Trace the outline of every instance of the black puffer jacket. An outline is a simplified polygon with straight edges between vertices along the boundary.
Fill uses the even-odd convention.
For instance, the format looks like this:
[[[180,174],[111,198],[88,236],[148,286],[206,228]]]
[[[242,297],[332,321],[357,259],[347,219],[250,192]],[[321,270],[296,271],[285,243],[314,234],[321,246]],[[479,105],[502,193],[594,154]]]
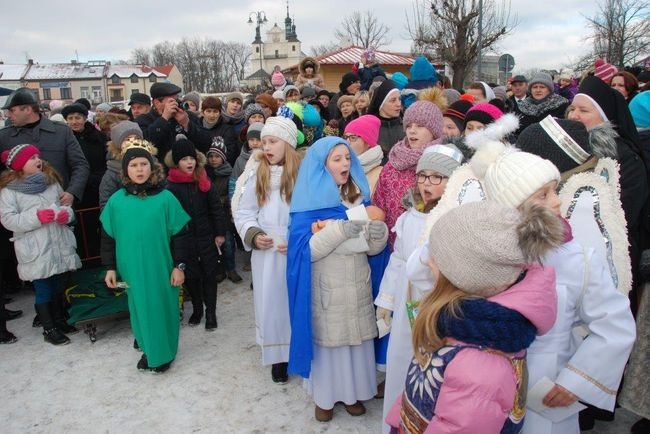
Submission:
[[[227,154],[226,157],[229,164],[233,166],[239,155],[241,150],[241,147],[233,126],[225,122],[223,116],[220,116],[218,120],[214,125],[210,126],[202,118],[201,125],[201,129],[209,134],[211,143],[217,140],[218,136],[222,138],[227,150]]]
[[[179,201],[185,211],[190,215],[191,220],[181,234],[182,242],[188,250],[186,278],[194,278],[213,277],[218,273],[219,255],[215,242],[215,236],[225,236],[225,217],[221,202],[215,186],[211,184],[209,191],[205,192],[200,191],[196,183],[181,183],[171,182],[168,177],[166,187]]]

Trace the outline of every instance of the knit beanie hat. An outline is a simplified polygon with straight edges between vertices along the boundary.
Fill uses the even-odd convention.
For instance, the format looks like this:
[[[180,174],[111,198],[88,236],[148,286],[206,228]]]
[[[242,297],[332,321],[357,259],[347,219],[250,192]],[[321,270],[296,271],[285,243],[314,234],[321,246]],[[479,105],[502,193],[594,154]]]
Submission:
[[[461,94],[455,89],[444,89],[443,92],[444,97],[448,100],[447,101],[448,105],[451,105],[460,99]]]
[[[388,98],[391,93],[399,91],[392,80],[386,80],[377,88],[373,94],[372,98],[368,107],[368,114],[372,114],[378,116],[381,108],[384,104]]]
[[[507,96],[507,92],[505,86],[497,86],[492,89],[494,93],[495,97],[502,101],[504,101],[508,98]]]
[[[275,88],[279,88],[283,87],[286,83],[286,79],[282,73],[283,72],[277,71],[272,73],[271,78],[271,83]]]
[[[87,117],[88,115],[88,110],[83,104],[79,103],[73,103],[62,108],[61,113],[63,117],[67,119],[68,115],[75,113],[81,114],[82,116]]]
[[[418,56],[410,68],[410,77],[412,81],[428,81],[433,83],[437,82],[438,78],[437,72],[435,68],[427,58],[423,56]]]
[[[244,115],[245,123],[248,123],[249,118],[254,114],[258,114],[262,115],[265,120],[266,118],[263,108],[260,105],[256,103],[250,103],[246,108],[244,112]]]
[[[258,103],[266,105],[271,110],[272,116],[273,114],[274,116],[277,111],[278,107],[278,105],[274,97],[267,93],[262,93],[256,97],[255,101]]]
[[[4,165],[12,170],[17,171],[21,171],[30,158],[35,155],[40,155],[40,150],[35,145],[27,144],[20,144],[12,147],[11,149],[3,151],[1,155],[1,160]]]
[[[356,82],[360,81],[360,79],[358,75],[354,73],[350,72],[348,72],[342,76],[341,83],[340,81],[339,87],[341,95],[343,95],[347,94],[347,87]]]
[[[442,136],[443,124],[442,114],[439,108],[433,103],[429,101],[420,100],[411,104],[404,114],[403,123],[404,131],[410,125],[415,123],[428,129],[431,133],[434,139],[436,139]]]
[[[153,156],[158,152],[151,142],[143,139],[135,138],[130,138],[125,140],[122,146],[122,173],[126,176],[128,172],[128,165],[131,160],[139,157],[146,158],[149,162],[152,170],[154,166],[154,160]]]
[[[408,83],[408,79],[403,73],[398,71],[392,74],[391,79],[395,84],[398,90],[401,90],[405,88],[405,87]]]
[[[190,101],[193,102],[197,110],[200,108],[201,101],[199,92],[193,91],[187,94],[182,98],[182,102]]]
[[[143,135],[142,131],[140,127],[137,123],[131,121],[125,120],[116,124],[112,127],[110,131],[110,138],[114,146],[120,149],[125,139],[129,136],[134,135],[142,139]]]
[[[293,90],[298,93],[299,96],[300,92],[298,88],[296,86],[292,85],[289,85],[284,88],[284,99],[287,99],[287,94],[288,96],[289,91]]]
[[[342,104],[346,102],[353,103],[354,97],[351,95],[341,95],[338,99],[336,103],[337,107],[340,110]]]
[[[189,139],[182,138],[175,141],[172,145],[171,149],[172,157],[174,164],[178,165],[179,161],[185,157],[190,156],[196,159],[197,155],[196,150],[194,145]]]
[[[650,128],[650,91],[644,91],[635,96],[630,103],[629,107],[632,117],[637,128]]]
[[[469,121],[477,121],[485,125],[491,124],[503,116],[503,112],[498,108],[494,105],[489,103],[480,103],[471,107],[466,113],[464,123],[464,127],[466,127]]]
[[[370,115],[363,115],[348,123],[345,128],[344,134],[354,134],[362,138],[369,147],[373,147],[377,145],[378,138],[381,121],[376,116]]]
[[[613,76],[619,71],[614,65],[608,63],[603,59],[600,58],[595,61],[594,67],[595,65],[594,75],[602,80],[609,85]]]
[[[455,124],[458,129],[462,132],[464,129],[464,123],[467,111],[472,108],[472,104],[470,102],[463,100],[458,100],[450,105],[444,113],[442,117],[447,117],[451,119]]]
[[[433,171],[447,177],[451,176],[452,172],[459,167],[463,160],[463,155],[455,145],[451,144],[445,144],[443,145],[434,145],[425,149],[417,164],[416,173],[425,170]]]
[[[225,163],[227,160],[227,148],[222,138],[218,136],[217,140],[214,140],[208,150],[206,155],[208,156],[212,153],[217,154]]]
[[[541,84],[545,86],[549,89],[550,93],[554,93],[554,86],[552,78],[549,74],[542,72],[538,72],[529,82],[529,89],[532,89],[533,84]]]
[[[97,106],[95,110],[97,111],[101,111],[108,112],[112,109],[112,106],[110,104],[106,103],[102,103],[98,105]]]
[[[281,90],[276,90],[272,95],[273,99],[278,100],[285,100],[285,96],[283,91]]]
[[[204,111],[207,109],[214,109],[220,111],[221,111],[222,107],[221,101],[218,98],[210,96],[205,98],[204,98],[201,105],[201,110]]]
[[[260,122],[256,122],[254,123],[249,125],[247,131],[247,140],[252,138],[261,139],[261,132],[265,124]]]
[[[316,92],[314,88],[305,86],[302,90],[301,94],[300,95],[301,99],[307,98],[310,97],[316,97]]]
[[[261,132],[260,137],[271,136],[276,137],[286,142],[295,149],[297,146],[297,128],[294,122],[287,118],[279,116],[271,117],[267,119]]]
[[[495,295],[505,290],[516,281],[528,264],[539,261],[545,253],[560,245],[563,240],[564,228],[560,218],[541,206],[525,207],[522,211],[493,201],[488,200],[464,204],[443,214],[432,227],[429,238],[429,252],[440,272],[455,286],[468,294],[486,297]]]
[[[244,99],[243,95],[239,92],[232,92],[228,94],[227,94],[224,99],[224,105],[227,106],[227,105],[230,100],[237,99],[243,104],[244,100]]]
[[[641,71],[637,76],[637,81],[638,79],[640,85],[650,82],[650,71]]]

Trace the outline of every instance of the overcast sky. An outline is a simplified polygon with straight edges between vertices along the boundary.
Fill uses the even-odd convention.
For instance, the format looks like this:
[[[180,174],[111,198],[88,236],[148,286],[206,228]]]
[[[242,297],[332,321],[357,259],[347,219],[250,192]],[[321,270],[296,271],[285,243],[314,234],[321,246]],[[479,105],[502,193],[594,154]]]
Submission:
[[[156,1],[110,0],[106,2],[67,0],[60,2],[37,0],[5,0],[0,7],[3,22],[0,28],[0,59],[6,63],[25,63],[27,56],[41,63],[68,62],[76,57],[75,49],[80,61],[129,59],[134,48],[152,46],[159,41],[168,40],[177,41],[185,37],[208,37],[221,40],[251,43],[254,38],[254,25],[245,24],[251,11],[265,11],[270,22],[261,28],[266,32],[276,21],[281,28],[286,12],[286,2],[281,0],[176,1],[162,0]],[[594,0],[512,0],[512,14],[517,16],[518,24],[514,31],[499,44],[498,54],[509,53],[515,57],[515,71],[533,68],[562,68],[587,51],[585,16],[593,16],[596,8]],[[411,11],[414,0],[290,0],[290,8],[304,52],[309,54],[311,46],[334,40],[334,30],[345,16],[356,10],[372,9],[380,20],[391,29],[391,50],[407,52],[410,46],[405,26],[407,13]],[[493,0],[500,4],[505,0]]]

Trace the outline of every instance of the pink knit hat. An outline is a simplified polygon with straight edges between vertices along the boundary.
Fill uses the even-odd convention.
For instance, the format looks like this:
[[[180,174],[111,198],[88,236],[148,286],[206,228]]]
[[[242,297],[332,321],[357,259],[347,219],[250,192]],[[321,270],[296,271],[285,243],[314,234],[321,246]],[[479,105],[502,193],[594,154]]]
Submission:
[[[499,108],[492,104],[488,103],[479,103],[470,108],[465,115],[464,124],[465,127],[469,121],[476,121],[480,122],[485,125],[492,123],[497,120],[503,116],[503,112]]]
[[[594,75],[599,78],[607,84],[609,85],[613,77],[619,70],[613,65],[608,63],[603,59],[597,59],[595,62],[595,70]]]
[[[360,136],[369,147],[373,147],[377,145],[378,138],[381,122],[376,116],[370,115],[363,115],[358,118],[353,120],[347,124],[345,129],[344,134],[354,134]]]
[[[22,170],[28,160],[34,155],[40,154],[39,150],[36,146],[29,144],[19,144],[8,150],[5,150],[1,155],[1,162],[14,171],[18,171]]]
[[[436,140],[442,136],[443,128],[443,115],[439,108],[433,102],[423,100],[412,103],[404,113],[403,122],[403,126],[405,130],[410,125],[414,123],[424,127],[428,129]]]

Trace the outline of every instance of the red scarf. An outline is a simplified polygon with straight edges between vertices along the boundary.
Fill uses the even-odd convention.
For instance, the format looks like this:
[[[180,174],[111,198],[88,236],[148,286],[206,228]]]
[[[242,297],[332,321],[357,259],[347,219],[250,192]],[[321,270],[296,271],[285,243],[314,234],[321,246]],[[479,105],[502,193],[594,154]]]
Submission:
[[[177,168],[170,168],[167,178],[170,182],[177,183],[193,183],[197,181],[195,181],[193,173],[186,173]],[[201,168],[199,174],[198,188],[201,192],[205,192],[210,191],[211,183],[204,168]]]

